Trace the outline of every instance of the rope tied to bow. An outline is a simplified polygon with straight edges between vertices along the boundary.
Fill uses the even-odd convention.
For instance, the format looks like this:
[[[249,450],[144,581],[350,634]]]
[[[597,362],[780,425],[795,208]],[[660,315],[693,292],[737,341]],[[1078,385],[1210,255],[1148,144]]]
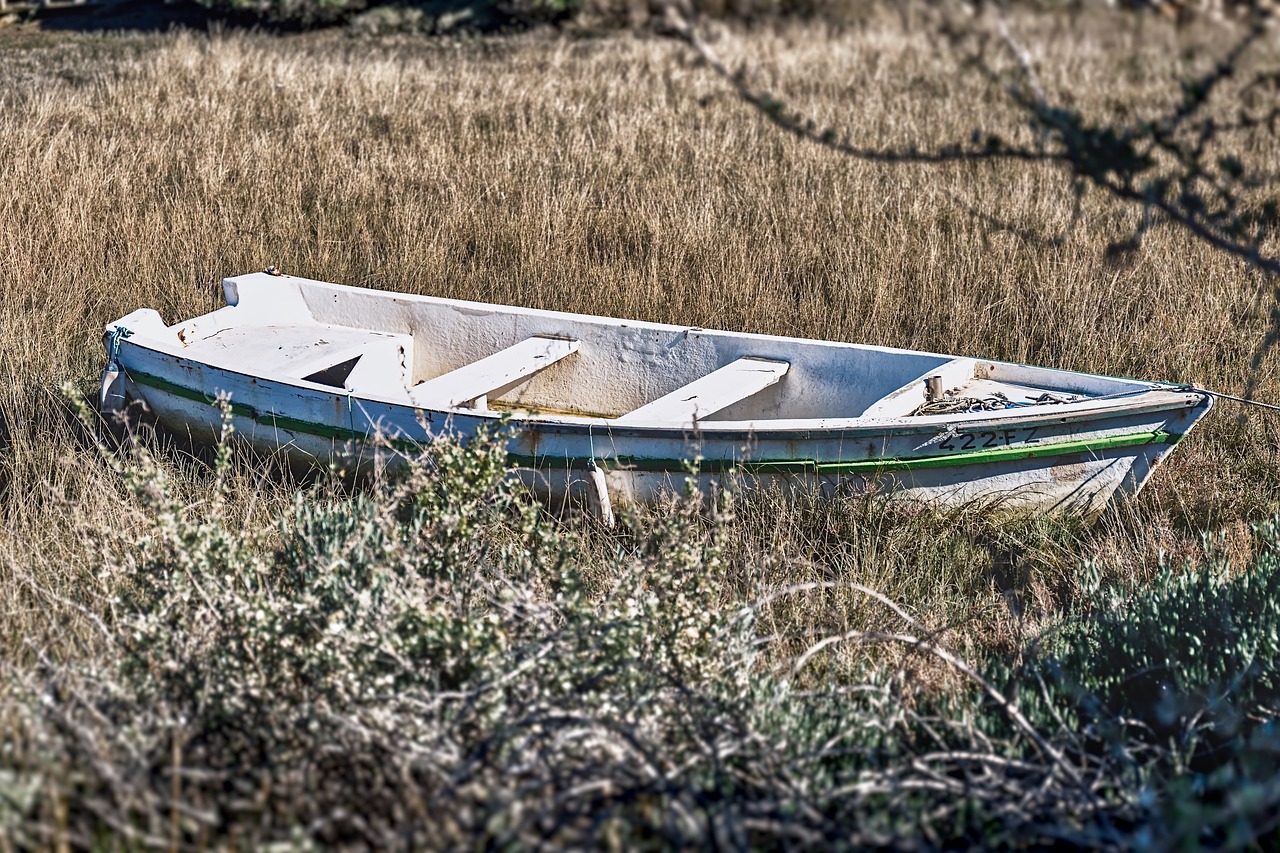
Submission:
[[[122,341],[133,336],[133,332],[129,329],[123,326],[115,326],[108,331],[106,335],[107,363],[109,367],[119,367],[118,356]]]
[[[124,326],[115,326],[106,333],[105,342],[107,353],[107,362],[100,374],[100,384],[98,400],[100,411],[106,413],[119,413],[124,405],[124,393],[120,378],[122,371],[119,361],[119,353],[122,341],[134,333]]]
[[[1280,405],[1268,403],[1241,396],[1232,395],[1204,388],[1189,384],[1172,386],[1157,386],[1161,390],[1202,394],[1272,411],[1280,411]]]

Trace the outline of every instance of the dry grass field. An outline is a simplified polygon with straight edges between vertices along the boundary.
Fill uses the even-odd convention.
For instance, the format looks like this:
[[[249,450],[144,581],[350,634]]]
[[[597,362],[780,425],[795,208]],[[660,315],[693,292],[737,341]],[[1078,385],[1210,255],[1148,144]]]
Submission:
[[[59,389],[67,382],[95,394],[103,323],[140,306],[155,306],[169,322],[216,307],[221,277],[275,265],[292,274],[371,287],[729,329],[875,343],[1181,382],[1280,403],[1275,283],[1169,225],[1156,224],[1131,258],[1107,257],[1105,245],[1133,228],[1142,211],[1091,193],[1075,226],[1069,176],[1048,165],[887,166],[858,162],[780,135],[672,41],[640,35],[536,34],[472,40],[353,39],[336,33],[281,37],[230,32],[157,36],[47,34],[16,27],[0,31],[0,661],[26,674],[110,659],[100,623],[112,621],[119,577],[103,545],[150,510],[93,444]],[[1261,547],[1249,526],[1280,508],[1280,417],[1224,403],[1163,469],[1136,505],[1087,528],[1068,523],[998,526],[979,517],[763,501],[722,522],[723,606],[734,608],[794,582],[854,582],[881,591],[965,655],[1012,649],[1098,585],[1081,568],[1096,558],[1103,588],[1120,589],[1203,553],[1206,534],[1239,562]],[[966,139],[975,126],[1013,138],[1028,133],[997,87],[970,73],[912,17],[870,11],[838,26],[813,23],[723,33],[715,47],[796,107],[870,145],[930,145]],[[1174,27],[1099,13],[1076,19],[1029,15],[1014,22],[1052,92],[1065,92],[1089,116],[1153,114],[1178,98],[1176,81],[1201,70],[1234,37],[1226,26]],[[210,503],[210,474],[176,450],[158,454],[178,501],[198,517],[209,506],[239,529],[271,531],[301,485],[236,461],[224,499]],[[803,649],[811,637],[875,623],[883,614],[859,595],[793,597],[760,616],[777,658]],[[1260,174],[1280,173],[1280,148],[1269,134],[1226,139]],[[571,520],[589,564],[601,566],[627,540]],[[26,743],[21,715],[0,718],[0,744]],[[957,682],[940,664],[919,664],[939,687]],[[1274,67],[1279,43],[1272,37],[1253,61]]]

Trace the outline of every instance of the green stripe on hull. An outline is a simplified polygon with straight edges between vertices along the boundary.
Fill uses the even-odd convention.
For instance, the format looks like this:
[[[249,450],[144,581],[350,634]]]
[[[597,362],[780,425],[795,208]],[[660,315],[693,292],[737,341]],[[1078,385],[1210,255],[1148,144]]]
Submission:
[[[758,473],[836,475],[847,474],[873,474],[955,467],[1090,453],[1139,446],[1176,443],[1179,436],[1163,431],[1145,432],[1061,442],[1032,447],[1018,446],[934,456],[907,458],[886,458],[841,462],[819,462],[815,460],[793,459],[746,461],[720,460],[703,460],[696,468],[701,473],[717,473],[736,470]],[[685,473],[689,468],[686,460],[661,459],[619,456],[603,458],[614,463],[621,469],[650,472]],[[536,468],[581,467],[585,460],[578,466],[565,465],[566,460],[508,454],[513,464]]]
[[[339,441],[368,441],[369,433],[298,419],[269,412],[261,412],[252,406],[228,400],[229,411],[235,416],[249,418],[262,425]],[[130,381],[159,390],[170,395],[212,406],[220,405],[219,401],[198,390],[191,389],[158,376],[136,371],[125,371]],[[417,447],[419,443],[404,441],[392,443],[406,447]]]
[[[1107,450],[1155,444],[1176,443],[1178,436],[1161,430],[1060,442],[1037,446],[1013,446],[945,455],[901,459],[897,458],[846,462],[808,462],[809,468],[803,469],[794,467],[799,463],[762,461],[755,466],[757,471],[804,470],[822,474],[876,473],[903,470],[923,470],[964,465],[986,464],[1076,454],[1094,453]]]
[[[1081,454],[1148,445],[1178,443],[1179,435],[1159,430],[1030,446],[1022,445],[920,457],[871,459],[845,462],[819,462],[815,460],[791,459],[743,461],[725,460],[703,460],[696,468],[701,473],[736,471],[756,473],[839,475],[844,474],[874,474],[966,466]],[[332,440],[362,442],[368,441],[369,433],[263,412],[242,403],[228,402],[232,415],[249,418],[261,425]],[[688,471],[688,460],[616,456],[602,458],[622,469],[649,472],[682,474]],[[219,402],[201,392],[150,374],[127,370],[129,380],[181,398],[214,406]],[[539,457],[509,453],[508,460],[515,466],[544,469],[580,468],[585,466],[586,459],[543,456]],[[413,441],[383,439],[394,449],[416,450],[421,444]]]

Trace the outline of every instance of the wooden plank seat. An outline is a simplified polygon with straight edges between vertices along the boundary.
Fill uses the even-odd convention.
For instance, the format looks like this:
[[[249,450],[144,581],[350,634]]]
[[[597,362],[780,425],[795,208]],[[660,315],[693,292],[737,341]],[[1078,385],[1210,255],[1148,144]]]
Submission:
[[[251,370],[255,374],[267,375],[276,374],[296,378],[300,378],[345,360],[380,342],[409,343],[409,337],[327,324],[269,325],[250,325],[228,328],[209,333],[192,323],[177,333],[188,356],[222,366]]]
[[[626,425],[657,424],[663,425],[693,423],[750,397],[777,383],[787,372],[790,366],[788,362],[756,357],[743,357],[614,420],[615,423]]]
[[[395,396],[403,394],[408,382],[408,368],[412,360],[412,340],[411,336],[370,333],[365,340],[353,345],[333,348],[328,352],[314,359],[301,360],[291,368],[293,373],[306,381],[381,396]]]
[[[486,408],[488,396],[505,391],[576,352],[580,345],[577,340],[534,336],[496,353],[420,383],[409,391],[413,406],[425,408]]]

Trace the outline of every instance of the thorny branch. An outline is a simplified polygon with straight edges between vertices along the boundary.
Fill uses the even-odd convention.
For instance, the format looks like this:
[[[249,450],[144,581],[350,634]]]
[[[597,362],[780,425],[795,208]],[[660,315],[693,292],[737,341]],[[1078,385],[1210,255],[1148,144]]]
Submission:
[[[1241,92],[1269,94],[1273,105],[1258,114],[1240,108],[1235,122],[1225,122],[1208,113],[1214,96],[1224,82],[1236,76],[1249,49],[1266,33],[1257,21],[1205,75],[1183,82],[1180,103],[1156,119],[1092,122],[1072,107],[1052,101],[1038,80],[1030,52],[1013,35],[1003,17],[996,17],[997,42],[1014,59],[1017,74],[1000,73],[988,59],[990,34],[944,22],[940,32],[961,57],[963,66],[1001,87],[1035,132],[1034,144],[1014,144],[991,132],[975,129],[969,139],[929,148],[910,146],[902,148],[861,145],[789,109],[781,99],[751,84],[747,67],[731,69],[705,39],[692,15],[670,2],[664,7],[667,32],[687,45],[748,104],[777,127],[795,137],[856,159],[887,164],[935,164],[984,161],[1049,162],[1068,168],[1077,201],[1089,187],[1143,207],[1144,215],[1129,238],[1112,242],[1107,253],[1118,256],[1136,250],[1155,212],[1213,248],[1239,258],[1268,275],[1280,274],[1280,256],[1264,249],[1264,242],[1280,219],[1280,206],[1274,199],[1251,205],[1243,192],[1271,184],[1266,176],[1249,175],[1241,159],[1215,146],[1227,131],[1259,130],[1274,134],[1280,121],[1280,72],[1258,72]]]

